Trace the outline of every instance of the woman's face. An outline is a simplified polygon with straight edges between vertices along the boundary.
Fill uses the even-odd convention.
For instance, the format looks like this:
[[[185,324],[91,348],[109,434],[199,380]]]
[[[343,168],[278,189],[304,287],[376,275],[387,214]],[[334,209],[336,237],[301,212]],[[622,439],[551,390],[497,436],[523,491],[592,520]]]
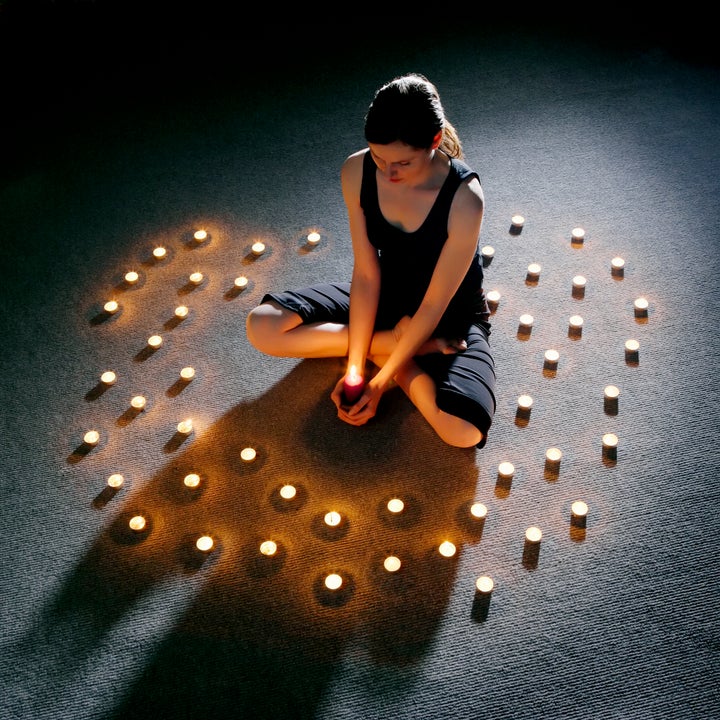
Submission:
[[[427,167],[432,157],[432,150],[417,149],[398,141],[388,144],[382,144],[368,143],[370,153],[380,172],[389,182],[396,184],[407,183],[411,184],[416,181],[424,178],[427,171]]]

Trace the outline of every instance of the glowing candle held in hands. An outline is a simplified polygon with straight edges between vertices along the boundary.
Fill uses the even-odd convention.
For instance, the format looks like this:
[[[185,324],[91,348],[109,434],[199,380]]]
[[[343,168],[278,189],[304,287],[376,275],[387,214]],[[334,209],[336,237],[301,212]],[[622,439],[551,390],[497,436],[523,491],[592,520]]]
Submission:
[[[361,396],[365,385],[365,380],[357,371],[356,366],[352,365],[344,379],[343,388],[343,397],[346,404],[351,405],[355,403]]]

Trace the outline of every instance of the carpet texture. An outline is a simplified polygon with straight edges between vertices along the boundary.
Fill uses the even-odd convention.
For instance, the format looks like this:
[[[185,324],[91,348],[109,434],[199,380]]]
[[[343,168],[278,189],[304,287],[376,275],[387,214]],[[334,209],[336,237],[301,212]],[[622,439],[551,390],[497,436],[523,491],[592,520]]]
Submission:
[[[183,36],[114,45],[95,15],[79,30],[76,17],[14,18],[14,55],[33,29],[47,32],[43,70],[23,66],[4,82],[18,109],[5,119],[6,158],[0,190],[0,220],[3,238],[0,484],[4,556],[0,565],[0,718],[30,720],[269,718],[397,719],[704,718],[720,716],[717,503],[718,290],[717,203],[719,188],[720,98],[717,63],[705,53],[652,36],[580,34],[561,28],[512,27],[435,34],[430,42],[326,38],[322,28],[297,27],[272,44],[276,65],[210,31],[191,53]],[[498,408],[485,450],[452,449],[439,441],[397,388],[387,393],[377,419],[360,430],[338,422],[328,395],[343,369],[342,360],[291,360],[261,356],[245,340],[244,317],[266,291],[350,277],[352,258],[339,182],[342,159],[363,146],[362,119],[375,88],[409,69],[434,80],[486,192],[487,212],[480,243],[495,250],[486,267],[486,290],[500,293],[490,334],[498,375]],[[484,574],[495,581],[489,603],[476,598],[475,581]],[[585,528],[571,522],[571,504],[579,499],[589,506]],[[543,531],[535,551],[524,543],[530,525]],[[330,572],[345,578],[337,592],[322,584]],[[128,520],[139,513],[148,521],[144,531],[131,531]],[[206,533],[216,544],[203,554],[194,541]],[[403,562],[397,574],[382,567],[389,554]],[[330,509],[343,517],[335,529],[322,521]],[[406,502],[398,516],[386,509],[393,496]],[[559,467],[545,462],[551,447],[562,451]],[[194,432],[183,438],[176,425],[190,417]],[[620,389],[616,404],[603,399],[608,384]],[[259,553],[264,540],[277,542],[276,556]],[[618,437],[615,453],[602,449],[607,433]],[[486,506],[485,520],[470,515],[472,502]],[[549,348],[559,353],[556,369],[544,365]],[[521,395],[533,398],[529,413],[517,410]],[[437,551],[445,540],[456,545],[453,557]],[[636,299],[648,299],[647,314],[636,316]],[[88,430],[99,431],[97,446],[83,443]],[[125,478],[117,490],[105,484],[113,473]],[[625,259],[623,274],[610,271],[614,257]],[[289,501],[279,491],[289,483],[299,492]],[[99,382],[108,369],[118,377],[110,387]],[[130,408],[135,395],[147,398],[143,411]],[[510,227],[515,213],[526,219],[520,232]],[[513,477],[500,477],[500,464],[512,463]],[[570,316],[582,317],[581,332],[570,330]],[[192,472],[201,479],[194,489],[182,482]],[[582,243],[570,239],[576,226],[586,230]],[[529,332],[519,326],[524,313],[534,318]],[[527,278],[530,263],[540,264],[538,279]],[[587,279],[583,292],[572,289],[575,276]],[[196,371],[190,382],[178,375],[188,365]],[[153,334],[163,337],[157,350],[146,347]]]

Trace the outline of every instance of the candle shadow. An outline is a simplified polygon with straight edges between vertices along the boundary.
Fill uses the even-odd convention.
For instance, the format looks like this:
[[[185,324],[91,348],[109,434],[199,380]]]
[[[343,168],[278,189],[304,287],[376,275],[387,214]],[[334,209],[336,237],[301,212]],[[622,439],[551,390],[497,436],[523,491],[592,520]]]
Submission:
[[[111,386],[108,385],[102,382],[98,382],[96,385],[85,394],[85,399],[91,402],[96,400],[100,398]]]
[[[145,345],[134,357],[135,362],[143,362],[153,356],[160,351],[161,348],[155,348],[149,345]]]
[[[181,377],[180,376],[166,391],[166,395],[171,398],[179,395],[185,388],[191,384],[192,379],[187,380]]]
[[[132,407],[128,407],[116,420],[116,425],[119,427],[126,427],[140,415],[144,410]]]
[[[585,286],[580,287],[573,285],[571,294],[572,298],[576,299],[581,300],[585,298]]]
[[[520,323],[518,327],[516,336],[518,340],[525,341],[529,340],[532,332],[532,327],[524,324]]]
[[[471,618],[477,622],[484,622],[488,619],[491,600],[491,593],[482,593],[476,590],[473,600],[471,611]]]
[[[182,323],[186,322],[189,318],[189,316],[183,317],[178,317],[174,315],[166,320],[163,324],[164,329],[170,331],[176,328]]]
[[[494,490],[496,497],[503,499],[509,497],[512,485],[512,477],[508,477],[500,474],[498,474]]]
[[[116,496],[120,489],[109,486],[105,486],[101,492],[96,495],[92,502],[92,506],[96,509],[102,509]]]
[[[605,414],[612,416],[618,415],[619,409],[619,401],[617,397],[610,398],[606,397],[603,404]]]
[[[227,300],[233,300],[237,298],[241,295],[250,292],[254,284],[248,280],[248,284],[244,287],[238,287],[234,284],[229,288],[228,288],[224,294],[224,298]]]
[[[515,425],[518,427],[527,427],[529,423],[531,414],[531,408],[521,407],[516,408],[515,421]]]
[[[522,556],[522,564],[526,569],[533,570],[537,568],[539,560],[540,550],[540,542],[531,542],[526,540],[524,544]]]
[[[90,319],[90,325],[98,325],[115,321],[122,313],[122,308],[118,308],[115,312],[109,312],[103,309],[94,312],[94,313]]]
[[[66,459],[69,464],[75,464],[81,461],[90,454],[93,450],[97,449],[100,445],[92,445],[84,441],[74,449]]]

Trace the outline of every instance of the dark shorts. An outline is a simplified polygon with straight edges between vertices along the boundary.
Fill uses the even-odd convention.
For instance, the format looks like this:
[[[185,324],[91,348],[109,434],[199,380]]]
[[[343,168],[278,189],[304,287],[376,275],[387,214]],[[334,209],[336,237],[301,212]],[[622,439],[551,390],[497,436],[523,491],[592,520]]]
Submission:
[[[496,408],[494,363],[489,344],[490,324],[485,322],[470,325],[465,338],[468,346],[464,352],[453,354],[434,353],[415,357],[415,361],[435,382],[437,389],[437,405],[443,411],[472,423],[483,433],[483,440],[477,446],[484,447]],[[305,324],[320,322],[333,322],[348,325],[350,283],[328,283],[315,285],[297,290],[266,294],[261,301],[273,300],[283,307],[297,313]],[[380,315],[375,329],[388,329],[396,323],[384,323]]]

